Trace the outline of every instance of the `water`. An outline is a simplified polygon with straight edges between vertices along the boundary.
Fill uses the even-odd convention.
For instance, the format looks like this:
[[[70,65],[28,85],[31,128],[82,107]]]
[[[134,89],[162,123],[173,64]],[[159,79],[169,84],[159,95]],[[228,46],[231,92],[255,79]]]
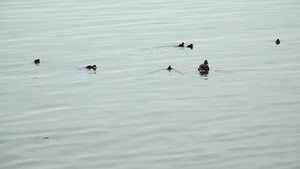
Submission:
[[[56,169],[61,168],[126,168],[130,169],[151,168],[208,168],[212,169],[227,168],[250,168],[295,169],[300,167],[300,117],[299,113],[300,75],[300,63],[299,54],[300,35],[299,28],[300,4],[299,0],[276,1],[272,0],[254,1],[221,0],[215,1],[140,1],[134,0],[125,2],[113,1],[62,1],[36,0],[24,1],[16,0],[8,1],[2,0],[0,4],[0,74],[1,78],[0,103],[0,168],[32,168]],[[196,69],[206,58],[209,62],[211,70],[207,76],[200,76]],[[182,42],[195,44],[193,49],[175,47]],[[95,72],[83,68],[90,64],[96,64],[98,68]],[[33,61],[38,58],[42,60],[39,65],[34,65]],[[176,69],[169,72],[165,69],[170,65]],[[274,43],[278,37],[281,41],[280,46]]]

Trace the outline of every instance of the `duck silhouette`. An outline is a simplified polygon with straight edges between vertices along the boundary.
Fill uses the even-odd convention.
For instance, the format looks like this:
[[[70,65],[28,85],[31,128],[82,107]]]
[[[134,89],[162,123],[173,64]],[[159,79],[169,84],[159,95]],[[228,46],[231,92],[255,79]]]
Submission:
[[[95,65],[89,65],[84,68],[96,70],[97,68],[97,66]]]
[[[34,62],[35,64],[39,64],[40,63],[40,59],[38,59],[34,60]]]
[[[208,61],[206,59],[203,64],[199,65],[198,70],[200,73],[201,74],[208,74],[210,69],[208,65]]]
[[[182,43],[177,46],[179,47],[184,47],[184,42],[182,42]]]
[[[193,49],[193,44],[191,44],[186,47]]]
[[[185,74],[181,72],[174,68],[170,65],[166,68],[157,70],[155,70],[146,74],[149,74],[162,71],[168,70],[169,72],[174,71],[180,74],[184,75]]]

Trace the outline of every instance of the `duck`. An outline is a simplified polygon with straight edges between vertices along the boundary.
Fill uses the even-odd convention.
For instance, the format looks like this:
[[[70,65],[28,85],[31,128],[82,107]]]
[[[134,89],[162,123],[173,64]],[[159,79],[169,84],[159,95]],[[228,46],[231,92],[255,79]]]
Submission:
[[[198,71],[202,74],[208,74],[208,73],[210,69],[208,65],[208,61],[206,60],[205,59],[204,63],[199,66]]]
[[[278,45],[280,44],[280,40],[278,38],[276,41],[277,46]]]
[[[96,70],[97,68],[97,66],[95,65],[90,65],[86,66],[87,69],[91,69]]]
[[[39,64],[40,63],[40,59],[38,59],[34,60],[34,62],[35,64]]]
[[[172,69],[171,65],[170,64],[168,68],[167,69],[167,70],[171,71]]]
[[[182,43],[177,46],[179,47],[184,47],[184,42],[182,42]]]
[[[193,49],[193,44],[191,44],[186,47]]]

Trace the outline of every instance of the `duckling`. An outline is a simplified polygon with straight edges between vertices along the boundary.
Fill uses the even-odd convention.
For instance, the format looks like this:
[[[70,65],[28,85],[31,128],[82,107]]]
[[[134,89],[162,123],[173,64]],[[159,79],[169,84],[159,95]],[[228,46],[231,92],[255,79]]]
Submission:
[[[182,42],[182,43],[177,46],[179,47],[184,47],[184,42]]]
[[[35,64],[39,64],[40,63],[40,59],[38,59],[34,60],[34,62]]]
[[[97,66],[95,65],[90,65],[86,66],[87,69],[91,69],[96,70],[97,68]]]
[[[278,38],[276,41],[277,46],[278,45],[280,44],[280,40]]]
[[[191,44],[186,47],[193,49],[193,44]]]

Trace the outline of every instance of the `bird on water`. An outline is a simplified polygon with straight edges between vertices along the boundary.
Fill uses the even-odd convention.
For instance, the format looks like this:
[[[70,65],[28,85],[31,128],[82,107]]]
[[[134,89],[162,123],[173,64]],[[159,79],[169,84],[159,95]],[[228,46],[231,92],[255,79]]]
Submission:
[[[203,64],[199,65],[198,71],[203,74],[208,74],[208,73],[210,69],[208,65],[208,61],[206,59]]]
[[[191,44],[186,47],[193,49],[193,44]]]
[[[97,68],[97,66],[95,65],[90,65],[86,66],[87,69],[91,69],[96,70]]]
[[[34,60],[34,62],[35,64],[39,64],[40,63],[40,59],[38,59]]]
[[[182,43],[177,46],[179,47],[184,47],[184,42],[182,42]]]

